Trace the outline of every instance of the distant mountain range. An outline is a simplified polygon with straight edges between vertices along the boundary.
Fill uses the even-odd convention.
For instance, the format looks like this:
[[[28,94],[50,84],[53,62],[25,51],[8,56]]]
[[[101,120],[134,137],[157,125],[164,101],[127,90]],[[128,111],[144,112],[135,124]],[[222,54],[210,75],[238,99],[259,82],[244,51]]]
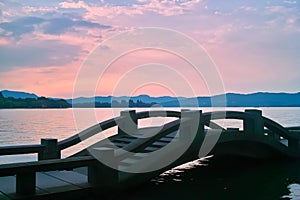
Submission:
[[[43,97],[40,97],[36,96],[38,95],[21,92],[9,91],[5,90],[5,91],[0,92],[0,109],[9,109],[20,108],[24,109],[27,108],[31,109],[36,108],[67,108],[71,107],[71,103],[70,105],[66,100],[62,99],[55,99]]]
[[[132,97],[126,96],[116,97],[110,96],[82,97],[77,98],[73,99],[65,99],[71,106],[72,104],[77,107],[87,107],[95,105],[99,105],[96,107],[111,107],[108,105],[117,105],[113,103],[123,106],[121,105],[126,106],[126,102],[131,102],[130,106],[141,105],[141,107],[147,107],[155,105],[153,104],[158,104],[164,107],[186,107],[195,106],[197,102],[200,107],[212,107],[211,100],[213,100],[217,102],[221,100],[225,94],[226,100],[226,106],[231,107],[300,107],[300,92],[296,93],[275,93],[260,92],[256,93],[248,94],[230,93],[208,97],[197,97],[193,98],[164,96],[158,97],[153,97],[146,95],[141,95]],[[4,91],[0,91],[5,98],[9,97],[18,99],[18,98],[22,99],[31,98],[37,99],[40,97],[35,94],[23,92],[3,90]],[[58,99],[56,98],[48,98],[51,99]]]
[[[15,91],[4,90],[0,91],[2,93],[3,97],[7,98],[10,97],[17,99],[21,98],[20,99],[32,98],[36,99],[39,97],[36,94],[23,92]]]
[[[155,103],[160,105],[164,107],[189,107],[194,106],[198,104],[200,108],[201,107],[211,107],[212,105],[211,101],[217,102],[223,100],[225,95],[218,95],[211,97],[198,97],[194,98],[176,97],[165,96],[161,97],[151,97],[147,95],[141,95],[137,96],[131,97],[126,96],[118,97],[111,97],[113,96],[103,97],[99,96],[92,98],[82,98],[68,99],[67,102],[75,104],[86,103],[92,103],[96,102],[109,103],[113,101],[121,102],[122,101],[127,101],[131,100],[135,102],[139,100],[145,103],[151,104]],[[225,94],[226,102],[226,106],[231,107],[296,107],[300,106],[300,92],[292,94],[288,93],[271,93],[257,92],[259,93],[245,94],[229,93]]]

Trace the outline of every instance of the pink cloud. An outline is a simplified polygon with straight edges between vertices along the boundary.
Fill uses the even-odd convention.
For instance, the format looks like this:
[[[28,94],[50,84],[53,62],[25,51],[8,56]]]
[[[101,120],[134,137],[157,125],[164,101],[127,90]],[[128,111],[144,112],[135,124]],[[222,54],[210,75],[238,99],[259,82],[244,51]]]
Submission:
[[[16,68],[10,71],[0,73],[1,87],[4,89],[11,89],[32,92],[38,95],[42,96],[63,97],[67,98],[71,96],[71,93],[73,89],[73,83],[76,77],[77,70],[80,64],[81,63],[71,63],[67,66],[58,66],[35,68]]]
[[[135,5],[133,6],[137,9],[140,9],[146,11],[150,11],[166,16],[170,16],[184,14],[186,11],[191,10],[199,3],[201,2],[201,0],[197,0],[179,1],[159,0],[152,0],[148,1],[145,2],[148,2],[143,5]]]
[[[46,41],[46,40],[50,41],[52,40],[59,41],[65,44],[73,45],[78,46],[84,51],[89,51],[95,47],[96,45],[100,43],[99,37],[98,35],[98,39],[95,35],[94,37],[92,36],[93,30],[89,29],[85,29],[85,35],[83,34],[79,34],[79,31],[74,33],[67,33],[59,35],[46,34],[41,32],[35,32],[31,34],[27,35],[22,38],[24,42],[25,42],[31,39],[30,38],[34,38],[38,41]],[[25,38],[29,37],[28,40]]]
[[[83,1],[73,2],[69,2],[63,1],[65,2],[61,2],[60,5],[59,3],[60,7],[65,8],[86,8],[88,7],[86,3]]]
[[[250,46],[251,40],[246,43],[230,43],[229,41],[225,41],[221,46],[212,48],[208,52],[218,67],[221,75],[223,79],[226,91],[241,92],[250,93],[248,92],[263,91],[268,91],[272,90],[277,91],[286,91],[286,88],[289,88],[293,81],[297,80],[298,73],[293,70],[291,70],[295,65],[293,60],[287,62],[283,57],[287,57],[282,53],[274,57],[274,52],[271,52],[267,49],[260,48],[260,46]],[[288,78],[282,78],[284,77],[290,77]]]
[[[227,89],[241,92],[255,89],[266,90],[273,82],[274,86],[279,85],[284,88],[292,87],[285,83],[289,80],[296,80],[292,85],[299,85],[299,73],[296,73],[299,65],[296,53],[298,49],[293,41],[297,41],[300,30],[297,24],[297,12],[295,8],[287,7],[282,4],[259,8],[254,4],[232,8],[233,12],[227,12],[221,8],[217,9],[206,0],[204,6],[201,0],[185,0],[181,1],[165,0],[136,0],[140,3],[124,6],[108,5],[91,5],[82,0],[77,2],[67,1],[62,2],[56,7],[36,7],[26,6],[20,9],[3,9],[1,18],[13,19],[27,15],[40,16],[50,16],[51,11],[57,11],[52,17],[61,17],[63,13],[68,13],[68,7],[72,13],[75,8],[85,12],[78,12],[87,21],[111,25],[110,29],[104,29],[74,26],[71,31],[53,35],[43,33],[43,24],[35,25],[35,31],[22,35],[20,40],[14,41],[0,38],[0,46],[9,45],[11,42],[16,42],[15,46],[24,45],[33,48],[51,43],[53,41],[57,42],[57,47],[51,48],[51,52],[55,52],[60,48],[59,44],[69,44],[65,46],[77,46],[76,57],[70,54],[73,61],[65,66],[58,66],[34,68],[24,66],[23,69],[16,68],[9,72],[0,72],[0,87],[24,90],[48,96],[70,96],[73,89],[73,83],[76,77],[77,70],[88,54],[102,41],[122,31],[142,26],[150,26],[165,27],[181,31],[191,36],[206,48],[219,67]],[[177,70],[188,79],[191,84],[195,84],[199,95],[207,94],[207,89],[202,78],[196,75],[184,62],[164,53],[148,51],[134,53],[121,58],[106,73],[97,91],[101,95],[110,95],[114,88],[113,87],[126,72],[131,70],[135,66],[151,62],[166,64]],[[159,92],[169,95],[168,91],[157,85],[151,83],[135,88],[133,82],[128,82],[128,86],[132,86],[136,94],[145,91],[154,96]],[[157,74],[153,73],[136,76],[137,80],[142,80],[146,76],[161,77],[168,72],[158,70]],[[177,82],[171,77],[165,76],[169,85],[173,87]],[[290,79],[285,80],[281,78],[283,74]],[[254,11],[264,9],[263,13]],[[292,3],[295,1],[284,1]],[[57,56],[54,53],[50,56]]]
[[[215,28],[204,30],[199,31],[197,30],[192,33],[192,36],[197,39],[200,44],[203,45],[204,48],[209,51],[212,49],[217,48],[222,48],[226,42],[227,39],[226,39],[233,31],[234,33],[234,25],[230,24],[225,24],[223,25]]]
[[[165,16],[170,16],[178,14],[182,14],[184,13],[183,9],[184,9],[182,6],[178,5],[176,5],[175,1],[169,1],[165,0],[161,1],[157,0],[153,0],[146,4],[142,6],[138,5],[133,6],[137,9],[141,9],[141,10],[154,12]]]
[[[240,9],[244,11],[250,12],[254,12],[257,11],[257,8],[250,6],[241,6]]]
[[[112,5],[94,6],[96,5],[91,6],[83,1],[73,2],[61,2],[60,5],[61,8],[84,8],[87,12],[85,17],[88,19],[95,19],[99,17],[103,17],[111,19],[112,18],[121,15],[125,15],[129,16],[140,15],[145,14],[145,12],[152,12],[157,13],[164,16],[170,16],[182,14],[189,10],[193,9],[194,6],[200,2],[200,0],[191,0],[182,2],[178,1],[160,0],[154,0],[146,1],[148,0],[138,1],[145,4],[134,4],[130,6],[110,6]]]
[[[269,13],[277,13],[284,14],[288,14],[296,9],[294,8],[290,8],[283,6],[270,6],[266,7],[266,12]]]
[[[57,11],[57,7],[38,7],[34,6],[36,7],[30,6],[24,6],[23,8],[22,6],[22,11],[25,13],[30,14],[35,12],[44,13],[53,11]]]
[[[82,1],[75,2],[62,2],[59,4],[61,8],[82,8],[86,10],[87,12],[85,18],[88,19],[94,19],[98,17],[100,17],[113,18],[114,16],[121,15],[134,15],[141,14],[143,13],[139,10],[134,9],[129,7],[115,6],[110,6],[106,5],[102,6],[91,6],[86,3],[83,1]]]
[[[5,46],[3,45],[8,45],[10,43],[7,39],[1,38],[0,39],[0,46],[2,45]]]
[[[162,95],[169,95],[174,93],[178,96],[193,96],[192,93],[203,94],[207,94],[208,92],[205,80],[195,69],[195,68],[181,58],[169,52],[158,50],[141,50],[132,52],[121,57],[114,61],[106,70],[104,74],[100,77],[97,92],[99,94],[111,95],[112,93],[117,96],[135,94],[142,94],[143,90],[147,94],[155,96]]]

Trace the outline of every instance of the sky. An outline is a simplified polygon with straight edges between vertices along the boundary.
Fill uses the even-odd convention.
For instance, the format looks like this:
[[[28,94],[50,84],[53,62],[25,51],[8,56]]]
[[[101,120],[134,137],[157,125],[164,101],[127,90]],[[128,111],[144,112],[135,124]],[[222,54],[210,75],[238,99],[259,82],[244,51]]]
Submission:
[[[132,31],[145,27],[153,27],[170,30],[177,32],[198,43],[211,59],[223,84],[222,89],[217,91],[245,93],[250,93],[259,91],[274,92],[300,92],[300,1],[294,0],[272,0],[268,1],[256,0],[126,0],[100,0],[72,1],[0,0],[0,91],[5,89],[30,92],[43,96],[69,98],[74,95],[73,91],[81,71],[90,55],[104,42],[127,31]],[[99,75],[94,90],[95,95],[129,95],[148,94],[154,96],[170,95],[175,96],[202,96],[214,94],[213,83],[207,80],[207,74],[193,71],[193,67],[184,58],[166,51],[149,49],[143,49],[130,52],[116,59],[103,74]],[[82,96],[90,94],[83,87],[75,96]],[[118,45],[123,46],[130,46],[129,40],[125,40]],[[94,64],[100,67],[97,59]],[[106,47],[112,53],[112,47]],[[174,46],[178,42],[174,38]],[[135,35],[129,36],[134,39]]]

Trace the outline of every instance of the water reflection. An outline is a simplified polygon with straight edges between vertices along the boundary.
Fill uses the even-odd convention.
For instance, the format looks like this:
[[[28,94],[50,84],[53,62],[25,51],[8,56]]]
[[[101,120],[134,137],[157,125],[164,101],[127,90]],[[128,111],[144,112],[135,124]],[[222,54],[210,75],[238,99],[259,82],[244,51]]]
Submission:
[[[167,197],[171,199],[231,199],[260,199],[264,200],[285,199],[299,199],[300,185],[294,183],[300,183],[300,160],[275,160],[267,161],[233,157],[229,158],[215,158],[213,157],[203,161],[199,160],[193,162],[186,166],[182,166],[171,170],[162,174],[139,188],[133,189],[130,193],[122,194],[125,199],[164,199]]]

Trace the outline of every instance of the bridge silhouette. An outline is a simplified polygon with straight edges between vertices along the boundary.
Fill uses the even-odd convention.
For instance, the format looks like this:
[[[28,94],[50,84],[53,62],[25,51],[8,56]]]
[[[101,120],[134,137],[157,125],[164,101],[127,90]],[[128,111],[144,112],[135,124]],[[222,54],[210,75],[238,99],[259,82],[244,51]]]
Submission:
[[[33,153],[38,154],[38,161],[19,163],[4,164],[0,165],[0,199],[40,199],[86,197],[92,194],[100,195],[109,191],[123,190],[148,180],[172,168],[207,155],[222,156],[230,155],[250,157],[260,159],[264,159],[280,157],[300,158],[300,127],[293,127],[287,128],[270,119],[263,116],[260,110],[249,109],[244,112],[226,111],[208,112],[204,113],[200,110],[164,111],[147,111],[138,113],[134,110],[122,111],[120,116],[104,121],[68,138],[61,141],[54,139],[41,139],[41,144],[29,145],[7,146],[0,147],[0,155],[6,155],[29,154]],[[113,127],[119,127],[116,134],[95,142],[84,149],[66,158],[61,158],[62,151],[80,143]],[[173,120],[160,126],[139,128],[139,120],[153,117],[165,117]],[[241,120],[243,124],[242,130],[236,127],[223,127],[215,121],[231,119]]]

